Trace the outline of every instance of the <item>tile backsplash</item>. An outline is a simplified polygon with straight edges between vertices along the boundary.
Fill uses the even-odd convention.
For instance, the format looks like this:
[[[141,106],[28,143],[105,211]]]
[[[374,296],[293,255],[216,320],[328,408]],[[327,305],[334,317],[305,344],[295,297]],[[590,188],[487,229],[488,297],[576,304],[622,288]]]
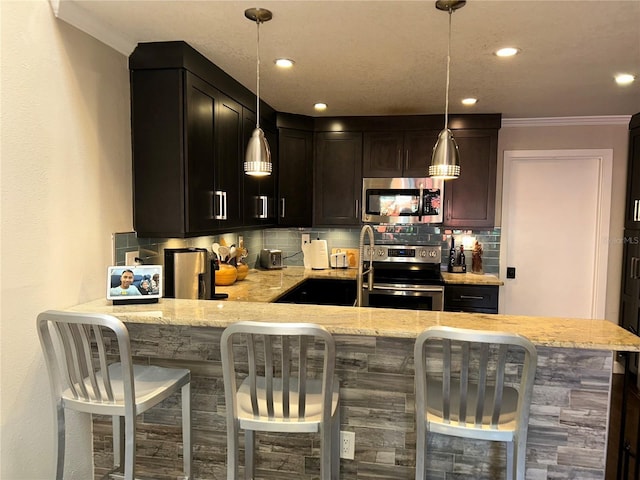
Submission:
[[[142,261],[147,264],[162,263],[163,248],[197,247],[211,249],[212,243],[219,242],[223,238],[228,245],[239,244],[238,236],[243,237],[245,247],[249,252],[248,263],[250,267],[255,267],[261,248],[282,249],[284,265],[303,266],[303,256],[301,246],[301,237],[303,233],[309,234],[311,239],[319,238],[327,241],[329,251],[333,248],[357,248],[359,243],[360,228],[274,228],[263,230],[256,230],[184,239],[162,239],[138,238],[134,232],[118,233],[113,234],[114,250],[114,265],[124,265],[126,252],[137,251]],[[463,244],[468,252],[466,258],[469,272],[471,264],[471,248],[474,238],[483,246],[483,265],[485,273],[498,274],[501,232],[499,228],[488,230],[451,230],[438,227],[418,225],[403,226],[379,225],[374,227],[375,242],[381,244],[441,245],[443,264],[447,262],[451,234],[455,237],[456,246]]]

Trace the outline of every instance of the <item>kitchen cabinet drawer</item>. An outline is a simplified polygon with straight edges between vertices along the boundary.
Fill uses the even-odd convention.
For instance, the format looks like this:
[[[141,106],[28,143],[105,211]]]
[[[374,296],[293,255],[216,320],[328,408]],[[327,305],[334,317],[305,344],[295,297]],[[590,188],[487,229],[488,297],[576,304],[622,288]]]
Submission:
[[[499,287],[491,285],[468,285],[446,284],[444,294],[444,311],[456,311],[497,314],[498,310]]]

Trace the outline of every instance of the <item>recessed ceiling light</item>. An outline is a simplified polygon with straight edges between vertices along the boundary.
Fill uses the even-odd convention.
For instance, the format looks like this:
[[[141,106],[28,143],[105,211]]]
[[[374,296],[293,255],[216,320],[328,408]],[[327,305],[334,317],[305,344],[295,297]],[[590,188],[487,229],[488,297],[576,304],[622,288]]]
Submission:
[[[513,56],[517,54],[521,51],[519,48],[511,47],[507,47],[499,49],[495,53],[495,55],[501,57],[506,57]]]
[[[461,104],[471,106],[469,105],[474,105],[476,104],[478,100],[475,98],[473,98],[469,97],[471,98],[466,98],[461,101]]]
[[[635,76],[631,74],[619,74],[615,76],[615,80],[617,84],[622,85],[626,85],[630,84],[635,80]]]
[[[314,105],[315,110],[322,111],[326,110],[327,108],[327,104],[319,102]]]
[[[279,67],[284,68],[290,68],[294,65],[294,61],[286,58],[280,58],[275,60],[275,64]]]

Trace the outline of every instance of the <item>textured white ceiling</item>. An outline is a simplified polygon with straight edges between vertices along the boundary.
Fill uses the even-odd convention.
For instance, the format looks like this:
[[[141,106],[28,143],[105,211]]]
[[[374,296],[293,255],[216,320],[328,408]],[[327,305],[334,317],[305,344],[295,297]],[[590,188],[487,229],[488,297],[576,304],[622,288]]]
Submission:
[[[326,116],[349,115],[430,114],[444,112],[448,14],[436,9],[433,1],[248,1],[61,0],[60,11],[72,9],[74,19],[68,21],[128,54],[137,42],[184,40],[255,93],[256,25],[244,17],[245,8],[258,7],[272,9],[274,19],[261,26],[261,97],[278,111],[318,116],[311,106],[321,100],[329,105]],[[536,0],[469,0],[466,6],[452,14],[451,113],[502,113],[504,118],[627,115],[640,112],[640,0],[578,0],[558,1]],[[518,46],[523,52],[512,59],[498,59],[491,52],[504,45]],[[618,87],[612,77],[623,70],[639,77],[632,86]],[[272,61],[283,56],[296,60],[292,70],[277,70]],[[479,97],[478,105],[464,108],[459,101],[466,96]]]

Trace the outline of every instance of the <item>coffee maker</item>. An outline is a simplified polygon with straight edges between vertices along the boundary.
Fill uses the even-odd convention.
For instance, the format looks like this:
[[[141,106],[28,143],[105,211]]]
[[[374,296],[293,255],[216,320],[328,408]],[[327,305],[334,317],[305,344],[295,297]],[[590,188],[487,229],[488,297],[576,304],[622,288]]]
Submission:
[[[226,298],[227,294],[215,294],[215,261],[211,259],[208,250],[203,248],[177,248],[164,250],[164,297],[171,298],[194,299],[215,299]]]

